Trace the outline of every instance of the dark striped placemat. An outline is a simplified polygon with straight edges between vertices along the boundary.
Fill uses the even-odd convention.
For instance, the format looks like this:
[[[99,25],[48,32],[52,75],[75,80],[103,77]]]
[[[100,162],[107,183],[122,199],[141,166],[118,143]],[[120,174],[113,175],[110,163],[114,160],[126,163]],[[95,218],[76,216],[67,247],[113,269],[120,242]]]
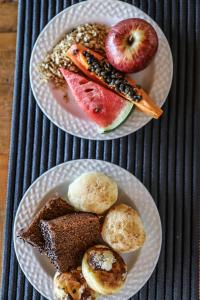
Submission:
[[[43,299],[32,287],[25,278],[17,262],[13,247],[12,234],[13,223],[17,207],[23,195],[32,182],[46,170],[64,161],[79,158],[95,158],[112,162],[121,166],[137,176],[151,192],[160,212],[163,229],[163,242],[161,254],[157,267],[146,286],[132,299],[137,300],[146,300],[197,299],[198,271],[198,232],[197,223],[199,215],[197,177],[199,169],[199,136],[198,131],[200,91],[200,1],[196,0],[163,0],[159,1],[147,0],[125,1],[132,3],[146,12],[159,24],[165,33],[171,46],[174,62],[174,75],[171,92],[164,107],[165,113],[159,121],[152,121],[144,128],[133,134],[126,137],[111,141],[90,141],[74,137],[65,133],[52,124],[39,109],[30,89],[29,74],[29,62],[32,48],[39,33],[46,24],[52,17],[63,9],[79,1],[43,0],[20,0],[19,5],[18,31],[12,126],[7,201],[7,215],[5,229],[5,237],[2,294],[2,300]]]

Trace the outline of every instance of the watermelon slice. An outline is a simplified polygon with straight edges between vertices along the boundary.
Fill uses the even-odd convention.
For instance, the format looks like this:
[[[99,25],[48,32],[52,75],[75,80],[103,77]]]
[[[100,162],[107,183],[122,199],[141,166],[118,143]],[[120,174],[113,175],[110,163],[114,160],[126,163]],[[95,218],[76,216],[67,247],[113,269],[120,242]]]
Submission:
[[[98,126],[101,133],[107,132],[112,130],[119,126],[128,117],[132,110],[134,105],[130,102],[125,100],[116,94],[100,85],[87,79],[79,74],[71,72],[63,68],[62,67],[61,71],[77,103],[80,107],[86,114],[88,118],[95,122]]]

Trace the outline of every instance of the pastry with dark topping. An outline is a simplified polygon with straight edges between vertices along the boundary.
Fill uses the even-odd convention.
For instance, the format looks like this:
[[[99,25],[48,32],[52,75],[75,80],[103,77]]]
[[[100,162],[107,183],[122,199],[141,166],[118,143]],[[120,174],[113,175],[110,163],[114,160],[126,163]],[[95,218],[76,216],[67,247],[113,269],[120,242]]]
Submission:
[[[92,247],[85,252],[82,263],[82,269],[83,275],[87,282],[90,287],[97,292],[101,294],[106,295],[117,293],[124,285],[127,274],[127,267],[122,257],[117,253],[112,250],[106,246],[102,245],[97,245]]]
[[[68,299],[73,300],[93,300],[97,299],[98,294],[89,287],[82,274],[81,267],[78,267],[78,268],[70,270],[69,272],[61,273],[57,272],[54,277],[54,294],[56,299],[59,300],[64,300]]]

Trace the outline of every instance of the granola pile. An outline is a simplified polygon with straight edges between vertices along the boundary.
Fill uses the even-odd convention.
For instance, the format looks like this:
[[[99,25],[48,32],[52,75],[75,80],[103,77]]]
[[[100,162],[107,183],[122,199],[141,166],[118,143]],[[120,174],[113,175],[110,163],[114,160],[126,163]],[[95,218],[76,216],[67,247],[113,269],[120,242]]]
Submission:
[[[59,68],[64,67],[71,71],[78,72],[77,68],[70,59],[66,57],[66,52],[73,44],[77,43],[81,43],[85,46],[94,50],[104,55],[105,55],[105,40],[107,33],[108,28],[104,25],[96,24],[85,24],[79,26],[75,28],[70,32],[66,34],[64,38],[53,48],[51,52],[49,52],[39,66],[39,70],[41,75],[41,79],[47,82],[51,80],[58,86],[63,86],[64,80]]]

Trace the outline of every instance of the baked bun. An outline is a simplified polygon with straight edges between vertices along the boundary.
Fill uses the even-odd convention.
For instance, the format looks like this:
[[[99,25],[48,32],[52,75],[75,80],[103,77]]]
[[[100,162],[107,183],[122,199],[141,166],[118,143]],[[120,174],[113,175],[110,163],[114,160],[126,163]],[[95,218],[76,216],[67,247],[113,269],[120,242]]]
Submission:
[[[118,252],[125,253],[131,252],[136,250],[141,247],[144,243],[145,239],[145,233],[143,224],[139,215],[137,211],[130,207],[124,204],[119,204],[111,209],[106,216],[103,224],[102,231],[102,236],[104,241],[113,249]]]
[[[88,172],[90,173],[85,173],[80,176],[73,181],[70,185],[68,191],[68,197],[69,201],[74,208],[81,211],[92,212],[97,214],[101,214],[107,210],[116,202],[118,195],[118,189],[117,184],[104,174],[99,172]]]
[[[81,300],[89,299],[93,300],[97,299],[98,294],[89,287],[83,276],[81,271],[81,267],[76,268],[78,269],[73,269],[70,271],[65,273],[61,273],[57,272],[56,273],[54,277],[54,291],[55,299],[60,300],[68,300],[66,299]]]
[[[91,289],[95,290],[98,293],[105,295],[116,293],[123,287],[127,274],[127,267],[125,263],[121,257],[115,252],[109,248],[103,245],[98,245],[88,249],[85,253],[82,262],[82,272],[84,277]]]

